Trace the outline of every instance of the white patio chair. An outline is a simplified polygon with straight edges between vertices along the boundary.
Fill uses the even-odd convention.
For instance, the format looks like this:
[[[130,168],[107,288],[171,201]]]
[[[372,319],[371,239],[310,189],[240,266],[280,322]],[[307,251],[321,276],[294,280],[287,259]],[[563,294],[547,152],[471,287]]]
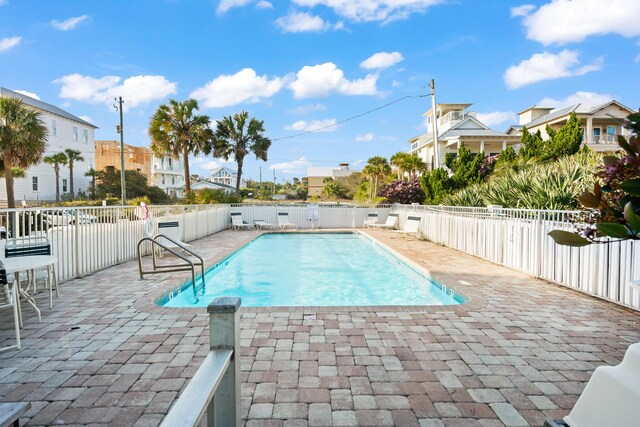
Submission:
[[[390,213],[387,217],[385,223],[381,224],[368,224],[369,228],[384,229],[392,229],[396,228],[398,219],[398,214]]]
[[[242,214],[239,212],[232,212],[231,215],[231,222],[229,226],[229,228],[236,230],[244,229],[248,229],[247,230],[252,228],[251,224],[245,223],[242,218]]]
[[[418,236],[419,232],[419,224],[421,220],[421,217],[415,216],[408,216],[408,217],[403,228],[399,230],[393,230],[390,232],[405,235],[413,235]]]
[[[363,224],[363,228],[367,228],[370,226],[377,224],[378,220],[378,213],[376,212],[371,212],[367,214],[367,218],[364,220]]]
[[[264,220],[254,220],[254,227],[257,229],[263,230],[266,229],[271,229],[275,226],[273,224],[269,223]]]
[[[284,212],[279,212],[277,217],[278,223],[279,228],[283,229],[290,228],[294,229],[298,228],[297,224],[291,223],[289,219],[288,213]]]
[[[0,352],[2,351],[9,350],[14,348],[19,349],[21,348],[20,333],[20,329],[19,300],[17,294],[17,282],[13,281],[10,285],[7,280],[7,273],[1,260],[0,263],[0,285],[2,288],[0,291],[0,309],[12,308],[13,312],[16,338],[16,344],[0,348]]]
[[[193,249],[192,245],[189,244],[182,241],[182,235],[179,221],[158,221],[158,234],[153,238],[157,241],[168,248],[186,248]],[[167,239],[163,239],[163,235],[177,242],[177,244]],[[163,257],[163,253],[162,249],[159,249],[160,257]]]

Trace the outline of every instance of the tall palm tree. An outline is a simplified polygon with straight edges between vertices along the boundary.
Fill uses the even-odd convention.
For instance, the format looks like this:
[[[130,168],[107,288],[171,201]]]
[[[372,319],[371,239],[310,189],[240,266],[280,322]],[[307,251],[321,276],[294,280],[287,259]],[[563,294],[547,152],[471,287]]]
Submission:
[[[227,161],[232,154],[237,164],[236,194],[239,194],[244,158],[250,152],[254,153],[257,159],[267,161],[267,153],[272,141],[263,135],[264,131],[263,121],[251,118],[245,110],[232,116],[226,116],[218,122],[215,134],[214,151],[214,156],[218,158],[223,158]]]
[[[91,178],[91,199],[95,199],[96,195],[96,182],[97,172],[95,169],[91,168],[83,175]]]
[[[415,179],[418,175],[419,172],[426,170],[426,164],[418,155],[414,153],[415,154],[408,155],[406,161],[406,166],[409,173],[411,179]]]
[[[9,97],[0,97],[0,155],[3,161],[8,207],[15,208],[15,199],[12,170],[16,167],[25,169],[40,162],[47,146],[48,131],[42,119],[41,113],[25,105],[20,99]]]
[[[196,100],[189,99],[182,102],[170,99],[168,105],[164,104],[159,106],[151,119],[148,131],[151,141],[151,149],[157,156],[170,156],[174,157],[183,156],[184,168],[185,194],[188,194],[191,190],[189,163],[189,154],[197,155],[201,153],[207,154],[211,152],[213,144],[213,132],[210,127],[210,120],[208,116],[194,114],[199,108]]]
[[[409,167],[409,159],[410,155],[405,152],[398,152],[390,157],[390,163],[398,169],[398,179],[404,180],[404,173],[408,171]]]
[[[60,190],[59,181],[60,165],[66,165],[68,160],[66,154],[63,152],[59,152],[43,158],[45,163],[53,165],[54,170],[55,174],[56,184],[56,202],[60,202]]]
[[[70,192],[73,200],[75,198],[74,185],[73,167],[75,162],[81,162],[85,160],[82,155],[81,151],[69,148],[63,150],[67,158],[67,164],[69,168],[70,184]]]
[[[370,190],[370,198],[373,199],[373,197],[377,195],[378,181],[390,175],[391,169],[386,158],[379,156],[374,156],[368,160],[367,165],[363,169],[363,173],[369,177],[374,183],[374,188],[373,195],[371,195],[371,187]]]

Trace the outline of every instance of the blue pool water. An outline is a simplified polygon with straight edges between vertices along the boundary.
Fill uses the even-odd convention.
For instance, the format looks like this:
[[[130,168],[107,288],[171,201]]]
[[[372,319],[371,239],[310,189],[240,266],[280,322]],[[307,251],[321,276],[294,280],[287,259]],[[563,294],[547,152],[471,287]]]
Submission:
[[[242,298],[242,306],[356,306],[395,305],[448,305],[459,304],[465,300],[442,285],[431,281],[369,238],[355,233],[307,234],[303,233],[287,234],[264,234],[247,245],[206,273],[206,286],[198,285],[195,290],[190,283],[164,297],[159,304],[171,307],[204,307],[217,296],[236,296]]]

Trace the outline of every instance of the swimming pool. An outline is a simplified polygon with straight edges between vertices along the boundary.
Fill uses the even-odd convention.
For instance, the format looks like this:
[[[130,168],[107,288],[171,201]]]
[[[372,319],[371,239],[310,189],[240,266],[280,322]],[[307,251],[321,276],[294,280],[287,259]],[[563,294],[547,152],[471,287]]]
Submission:
[[[205,285],[198,285],[194,291],[191,281],[160,299],[157,304],[170,307],[205,307],[213,298],[221,296],[236,296],[241,298],[243,306],[257,307],[272,306],[365,306],[388,305],[451,305],[463,303],[465,299],[443,285],[428,279],[424,273],[413,268],[367,236],[356,233],[271,233],[262,235],[207,271],[205,275]]]

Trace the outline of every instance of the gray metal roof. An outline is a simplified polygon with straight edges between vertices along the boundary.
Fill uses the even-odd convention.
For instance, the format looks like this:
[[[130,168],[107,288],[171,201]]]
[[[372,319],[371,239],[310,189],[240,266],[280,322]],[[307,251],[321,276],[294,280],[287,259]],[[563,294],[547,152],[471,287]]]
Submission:
[[[55,106],[36,99],[3,87],[0,87],[0,96],[12,97],[21,99],[26,104],[36,108],[68,119],[93,128],[97,128],[98,127],[78,117]]]
[[[580,104],[576,104],[571,106],[560,109],[553,111],[548,114],[542,116],[524,125],[529,128],[553,120],[557,118],[562,117],[575,111]]]
[[[441,139],[448,139],[448,138],[464,136],[471,137],[476,136],[481,137],[485,136],[506,137],[513,137],[507,134],[489,129],[455,129],[455,128],[447,131],[438,137]]]

